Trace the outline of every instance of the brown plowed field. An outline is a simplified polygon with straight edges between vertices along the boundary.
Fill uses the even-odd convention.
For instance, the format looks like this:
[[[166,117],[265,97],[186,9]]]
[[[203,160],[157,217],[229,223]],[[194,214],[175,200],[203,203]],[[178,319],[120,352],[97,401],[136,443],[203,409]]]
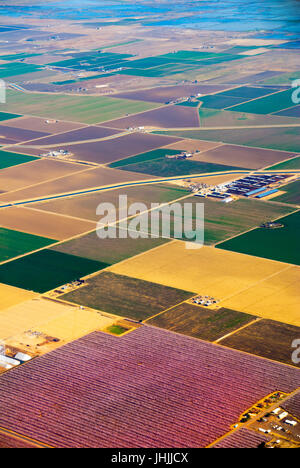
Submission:
[[[225,144],[216,148],[200,154],[193,157],[194,160],[235,166],[243,168],[257,169],[271,165],[294,156],[293,154],[287,152],[246,147],[242,146],[228,145]]]
[[[94,162],[99,164],[108,163],[134,155],[146,152],[175,142],[179,140],[177,137],[173,138],[157,135],[138,133],[133,133],[121,137],[97,142],[93,142],[74,145],[66,145],[63,147],[73,154],[72,159]]]
[[[3,125],[0,125],[0,140],[1,144],[3,144],[7,142],[9,144],[12,142],[18,142],[30,140],[48,135],[49,134],[45,132],[41,132],[33,130],[26,130]]]
[[[141,100],[153,102],[164,103],[168,101],[190,96],[198,93],[205,94],[212,94],[225,89],[231,86],[221,85],[179,85],[181,86],[176,86],[160,87],[149,89],[122,93],[114,95],[114,97],[123,98],[134,100]]]
[[[106,125],[116,128],[125,129],[131,127],[138,127],[142,126],[154,128],[172,128],[195,127],[199,127],[200,124],[198,112],[198,108],[179,106],[167,106],[169,107],[160,108],[135,115],[116,120],[105,122]]]
[[[75,123],[64,121],[47,121],[50,123],[46,123],[46,119],[35,117],[24,116],[7,122],[2,124],[13,128],[17,128],[26,130],[44,132],[50,134],[65,132],[68,132],[79,128],[83,126],[83,125],[79,123]]]
[[[286,364],[293,365],[292,358],[292,354],[293,350],[292,345],[293,341],[300,338],[300,327],[290,325],[270,320],[261,320],[237,332],[221,341],[222,345],[274,360],[280,361]]]
[[[83,166],[79,165],[44,159],[40,159],[21,165],[7,168],[0,171],[0,191],[7,192],[14,190],[18,190],[24,187],[51,179],[59,177],[79,171],[83,170]]]

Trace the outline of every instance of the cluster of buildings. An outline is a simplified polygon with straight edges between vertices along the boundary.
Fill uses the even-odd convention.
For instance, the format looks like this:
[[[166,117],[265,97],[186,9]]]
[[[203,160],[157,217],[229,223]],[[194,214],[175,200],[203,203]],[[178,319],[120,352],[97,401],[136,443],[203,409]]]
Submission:
[[[227,186],[226,184],[222,184],[217,186],[208,186],[205,184],[195,184],[197,185],[192,187],[192,191],[193,191],[195,196],[206,198],[206,197],[218,200],[227,203],[231,202],[236,198],[227,192]],[[198,186],[199,188],[196,187]]]
[[[207,198],[208,197],[227,203],[231,202],[241,197],[247,197],[260,199],[271,196],[279,191],[279,187],[289,179],[293,178],[295,175],[287,174],[276,174],[272,175],[262,174],[254,174],[242,178],[232,182],[221,184],[217,186],[207,186],[206,184],[194,183],[189,185],[189,189],[195,196]],[[276,226],[268,226],[270,229]]]
[[[166,155],[165,157],[168,159],[174,159],[178,160],[187,159],[193,157],[194,154],[198,152],[199,151],[197,151],[193,153],[187,152],[182,152],[178,154],[172,155]]]
[[[184,102],[193,102],[197,100],[198,98],[202,96],[202,94],[200,93],[195,94],[197,95],[192,95],[188,97],[182,97],[165,102],[166,105],[174,104],[178,104]]]
[[[192,298],[192,300],[191,300],[193,304],[202,305],[206,307],[212,306],[220,302],[219,300],[209,296],[203,296],[199,295],[199,296]]]
[[[38,156],[43,157],[48,157],[59,158],[63,158],[67,156],[71,156],[72,154],[67,150],[59,149],[61,150],[56,150],[50,151],[47,153],[41,154]]]
[[[32,359],[33,358],[29,355],[20,351],[15,350],[13,351],[7,350],[5,345],[1,344],[3,345],[0,345],[0,373],[13,368],[19,365]]]
[[[241,196],[259,198],[259,199],[275,194],[278,190],[278,186],[283,183],[286,179],[291,177],[291,175],[287,175],[275,174],[273,175],[258,174],[254,175],[251,175],[227,184],[227,188],[226,193],[230,195],[234,195]]]

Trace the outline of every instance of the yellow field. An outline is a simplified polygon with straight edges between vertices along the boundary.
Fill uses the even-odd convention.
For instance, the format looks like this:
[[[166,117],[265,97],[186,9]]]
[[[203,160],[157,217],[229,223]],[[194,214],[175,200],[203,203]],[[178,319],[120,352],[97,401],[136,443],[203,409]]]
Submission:
[[[35,297],[37,294],[24,290],[10,286],[0,283],[0,311],[7,308]]]
[[[287,269],[262,282],[262,283],[248,289],[224,301],[223,305],[229,308],[238,309],[244,312],[287,323],[298,326],[300,326],[300,314],[299,309],[300,293],[299,289],[300,277],[300,267],[292,266]]]
[[[33,354],[46,352],[66,343],[77,339],[93,331],[105,329],[113,324],[119,319],[107,314],[102,314],[101,312],[88,309],[80,309],[79,307],[48,300],[42,298],[38,298],[9,308],[0,313],[0,340],[2,340],[8,345],[23,349]],[[56,338],[59,341],[50,341],[48,337]]]
[[[221,300],[221,305],[262,317],[269,318],[300,326],[300,314],[297,308],[300,298],[300,268],[269,260],[208,247],[195,250],[189,250],[185,248],[185,242],[175,241],[109,268],[112,272],[160,283],[164,285],[187,290],[204,295],[209,295]]]

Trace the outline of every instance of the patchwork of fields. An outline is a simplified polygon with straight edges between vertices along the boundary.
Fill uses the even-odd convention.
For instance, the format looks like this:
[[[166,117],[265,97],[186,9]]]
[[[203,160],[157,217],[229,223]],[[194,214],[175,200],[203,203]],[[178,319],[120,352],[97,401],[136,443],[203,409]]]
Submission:
[[[52,447],[57,448],[251,448],[288,445],[300,447],[292,428],[280,421],[287,432],[257,430],[275,420],[272,410],[279,405],[300,423],[300,368],[294,353],[300,337],[299,292],[300,274],[299,234],[300,224],[300,107],[295,100],[295,80],[300,79],[296,13],[290,19],[288,10],[254,8],[248,13],[241,4],[225,5],[219,19],[217,4],[212,7],[180,4],[153,6],[132,5],[123,9],[119,20],[112,1],[104,9],[96,5],[82,13],[72,5],[59,17],[60,8],[30,6],[23,26],[21,13],[23,5],[14,6],[16,17],[10,18],[10,7],[0,7],[5,24],[0,25],[0,78],[6,80],[6,97],[0,84],[0,448]],[[226,197],[227,184],[247,176],[242,189]],[[270,174],[284,175],[269,182],[268,188],[260,190]],[[276,392],[285,392],[282,402],[270,395]],[[204,209],[204,226],[196,217]],[[283,27],[275,26],[280,16]],[[187,213],[186,202],[194,209]],[[236,21],[241,11],[245,19]]]
[[[191,297],[194,293],[164,286],[152,282],[148,282],[108,272],[104,272],[99,275],[93,277],[88,280],[88,285],[73,292],[62,296],[62,299],[78,304],[97,309],[100,308],[107,312],[127,317],[136,320],[143,320],[150,317]]]
[[[202,295],[208,295],[220,300],[221,306],[256,316],[272,319],[295,325],[300,326],[298,309],[299,293],[298,283],[300,276],[300,271],[297,267],[273,261],[227,251],[210,247],[203,247],[199,249],[186,249],[185,243],[178,241],[173,241],[154,250],[145,253],[141,256],[133,258],[109,268],[114,273],[149,281],[154,277],[157,282],[166,286],[191,290]]]
[[[32,93],[24,94],[14,90],[8,90],[7,103],[2,105],[1,109],[6,112],[18,112],[21,108],[23,113],[39,117],[66,120],[89,124],[98,123],[121,117],[128,113],[132,114],[150,109],[155,108],[155,104],[151,103],[118,99],[110,99],[107,97],[76,96]]]

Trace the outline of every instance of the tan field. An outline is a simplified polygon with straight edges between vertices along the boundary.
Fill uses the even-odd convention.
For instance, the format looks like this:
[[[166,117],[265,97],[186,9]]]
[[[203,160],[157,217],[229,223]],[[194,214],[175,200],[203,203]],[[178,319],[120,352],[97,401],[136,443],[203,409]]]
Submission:
[[[89,309],[80,309],[80,307],[66,304],[41,298],[37,298],[9,308],[0,313],[0,340],[3,340],[6,344],[19,348],[24,349],[33,354],[45,352],[81,337],[96,330],[104,330],[115,323],[120,318]],[[47,337],[58,339],[58,341],[53,341]]]
[[[2,169],[0,173],[0,191],[8,192],[21,189],[28,186],[64,176],[76,172],[83,170],[83,166],[80,165],[44,159],[40,159],[17,166]]]
[[[9,193],[1,195],[1,201],[21,201],[33,198],[41,197],[80,190],[98,187],[125,182],[144,180],[150,179],[154,179],[157,177],[144,174],[135,173],[104,167],[100,167],[98,168],[85,170],[77,174],[68,175],[59,179],[41,183],[19,190]],[[67,165],[72,167],[72,163]]]
[[[220,142],[215,142],[200,140],[193,140],[187,139],[167,146],[169,147],[167,148],[183,151],[199,151],[204,152],[222,145],[224,145]]]
[[[56,240],[63,240],[85,232],[91,231],[97,224],[90,221],[77,219],[51,213],[47,213],[30,208],[18,207],[9,207],[1,209],[1,220],[0,225],[3,227],[45,237]]]
[[[23,129],[28,130],[32,130],[44,132],[47,132],[51,134],[56,133],[60,133],[69,131],[83,127],[83,125],[81,124],[63,121],[49,120],[43,119],[39,117],[32,117],[24,116],[9,122],[3,123],[3,125],[7,125],[11,127]]]
[[[257,55],[262,53],[269,52],[269,49],[264,47],[262,47],[260,48],[251,50],[240,53],[240,55],[244,55],[249,56]]]
[[[35,293],[0,283],[0,311],[20,303],[28,300],[37,296]]]
[[[300,268],[278,262],[222,250],[206,247],[194,250],[186,249],[185,242],[175,241],[111,267],[110,270],[116,273],[151,281],[155,281],[165,285],[192,291],[199,294],[212,296],[220,300],[222,306],[231,308],[266,318],[270,318],[300,326],[300,317],[295,302],[300,300],[300,294],[298,285],[300,280]],[[276,318],[272,311],[275,307]],[[280,290],[280,294],[275,293]]]
[[[261,39],[253,38],[255,39],[247,38],[236,38],[238,39],[234,39],[227,41],[227,44],[239,45],[244,46],[257,46],[261,47],[271,45],[279,45],[284,43],[288,41],[283,40],[267,39]]]

